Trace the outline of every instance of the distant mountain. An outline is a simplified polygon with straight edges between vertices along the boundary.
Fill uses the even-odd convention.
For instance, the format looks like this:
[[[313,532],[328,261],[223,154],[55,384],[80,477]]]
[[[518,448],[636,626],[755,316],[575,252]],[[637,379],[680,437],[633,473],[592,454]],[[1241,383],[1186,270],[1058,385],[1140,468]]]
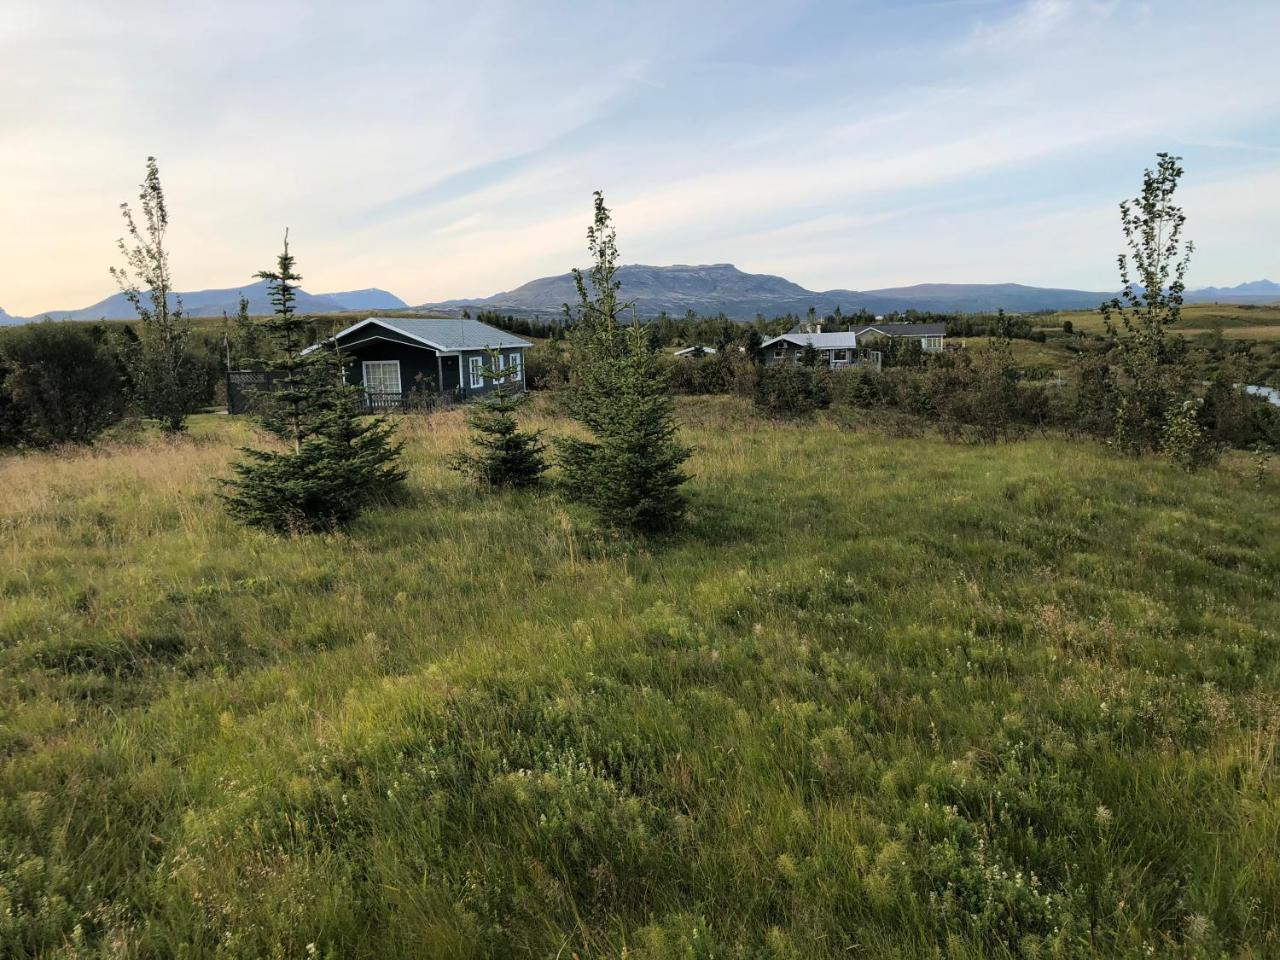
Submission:
[[[1266,303],[1280,300],[1280,284],[1266,279],[1244,282],[1232,287],[1206,287],[1190,291],[1185,295],[1188,301],[1206,301],[1248,303]]]
[[[256,315],[269,314],[273,311],[266,280],[239,287],[179,293],[185,312],[193,317],[232,315],[238,311],[241,294],[249,300],[249,313]],[[407,304],[385,290],[370,288],[364,290],[315,295],[299,289],[295,306],[299,313],[337,313],[350,311],[403,309]],[[49,318],[63,320],[136,319],[136,314],[123,294],[117,293],[88,307],[74,310],[57,310],[40,313],[29,319]]]
[[[20,318],[11,317],[3,308],[0,308],[0,326],[16,324],[22,322]]]
[[[378,288],[368,288],[362,290],[343,292],[316,294],[319,298],[335,302],[344,310],[360,311],[369,310],[397,310],[408,309],[408,304],[393,294]]]
[[[1016,284],[932,284],[862,291],[844,290],[812,291],[778,276],[744,273],[730,264],[668,266],[628,265],[620,267],[617,275],[624,299],[635,301],[638,315],[653,316],[663,312],[681,316],[689,309],[701,314],[723,313],[742,320],[756,315],[805,314],[811,306],[821,314],[831,313],[838,306],[845,314],[863,309],[876,315],[911,309],[941,312],[985,312],[1003,308],[1012,312],[1093,308],[1112,294],[1072,290],[1030,287]],[[571,273],[534,280],[508,292],[473,300],[455,300],[423,305],[423,309],[444,310],[472,309],[551,314],[559,312],[563,304],[577,301]]]

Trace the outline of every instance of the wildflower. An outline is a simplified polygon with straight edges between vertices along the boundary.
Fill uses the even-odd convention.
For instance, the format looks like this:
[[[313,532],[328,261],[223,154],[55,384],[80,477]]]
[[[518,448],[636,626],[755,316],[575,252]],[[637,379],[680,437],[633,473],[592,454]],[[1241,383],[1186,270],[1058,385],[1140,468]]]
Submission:
[[[1096,808],[1095,815],[1095,820],[1100,827],[1106,828],[1111,824],[1112,818],[1112,812],[1104,805],[1100,805]]]

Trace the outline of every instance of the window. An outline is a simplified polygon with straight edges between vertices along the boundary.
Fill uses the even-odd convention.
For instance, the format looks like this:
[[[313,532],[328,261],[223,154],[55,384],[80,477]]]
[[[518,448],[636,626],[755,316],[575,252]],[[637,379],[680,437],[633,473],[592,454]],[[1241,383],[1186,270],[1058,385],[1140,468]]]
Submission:
[[[474,356],[469,358],[468,363],[470,379],[470,388],[475,389],[483,387],[484,383],[483,371],[484,359],[483,357]]]
[[[942,350],[943,336],[927,336],[922,338],[922,345],[924,350],[928,352],[936,352]]]
[[[368,394],[390,394],[399,395],[401,391],[401,378],[399,361],[364,361],[363,366],[363,376],[365,389]]]
[[[843,349],[836,349],[831,352],[831,356],[832,362],[841,363],[847,362],[847,350]]]
[[[784,359],[785,355],[785,347],[780,345],[775,348],[774,357],[779,360]]]
[[[510,379],[516,382],[522,381],[522,355],[518,352],[511,355],[509,359],[509,365],[511,369]]]

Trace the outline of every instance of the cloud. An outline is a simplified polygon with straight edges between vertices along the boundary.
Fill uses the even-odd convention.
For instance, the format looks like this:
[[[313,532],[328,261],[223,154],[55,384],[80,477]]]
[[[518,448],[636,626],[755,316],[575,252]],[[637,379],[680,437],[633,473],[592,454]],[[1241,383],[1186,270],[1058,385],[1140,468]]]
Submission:
[[[357,7],[333,2],[139,4],[113,0],[11,0],[0,34],[0,176],[9,187],[0,198],[0,302],[14,314],[87,303],[107,294],[120,201],[134,196],[146,154],[157,154],[174,218],[171,239],[179,284],[198,288],[239,282],[268,263],[287,225],[310,285],[323,289],[382,285],[415,302],[490,293],[582,261],[591,190],[602,187],[617,216],[624,259],[659,263],[725,261],[822,287],[873,286],[920,280],[993,278],[1091,286],[1109,284],[1115,248],[1114,203],[1136,190],[1142,169],[1161,148],[1185,154],[1189,197],[1217,189],[1223,203],[1200,214],[1212,251],[1196,262],[1206,284],[1280,270],[1266,236],[1269,198],[1248,203],[1236,184],[1261,182],[1260,164],[1280,149],[1280,88],[1272,77],[1270,38],[1280,34],[1280,6],[1226,2],[1211,10],[1189,0],[1171,0],[1150,10],[1122,2],[788,3],[611,5],[587,19],[570,3],[457,5],[378,0]],[[1137,40],[1177,69],[1129,70]],[[189,54],[196,36],[207,56]]]

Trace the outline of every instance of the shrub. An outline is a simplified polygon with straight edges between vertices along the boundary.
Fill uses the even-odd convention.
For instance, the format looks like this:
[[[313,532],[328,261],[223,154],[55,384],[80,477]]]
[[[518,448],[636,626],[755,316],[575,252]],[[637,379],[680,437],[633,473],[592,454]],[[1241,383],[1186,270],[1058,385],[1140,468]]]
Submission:
[[[1210,433],[1198,420],[1204,401],[1197,398],[1188,400],[1170,408],[1166,415],[1162,436],[1162,448],[1166,456],[1174,463],[1189,471],[1193,471],[1216,462],[1218,455],[1218,447]]]
[[[831,401],[830,373],[799,363],[785,363],[763,367],[759,372],[754,391],[754,403],[759,410],[772,417],[802,417],[829,406]]]
[[[516,413],[527,399],[527,395],[500,382],[493,390],[472,404],[468,412],[467,421],[472,430],[470,441],[473,451],[457,453],[450,465],[483,485],[525,487],[537,484],[547,469],[544,454],[545,447],[538,432],[520,431]],[[496,361],[491,359],[491,367],[484,372],[489,379],[497,376]]]
[[[560,390],[568,384],[570,377],[570,364],[563,340],[549,340],[534,345],[527,353],[525,364],[526,387],[531,390]]]
[[[894,390],[888,378],[881,372],[870,366],[858,366],[841,369],[831,375],[831,390],[833,402],[850,406],[863,407],[876,407],[893,405],[895,401]]]
[[[694,395],[724,393],[729,391],[733,373],[728,356],[722,353],[718,353],[689,358],[680,358],[670,361],[668,373],[673,393]]]
[[[0,341],[0,355],[7,370],[3,381],[7,410],[0,415],[9,423],[7,429],[17,441],[41,445],[64,443],[87,443],[123,416],[124,401],[119,374],[110,352],[82,324],[45,322],[9,329]]]

